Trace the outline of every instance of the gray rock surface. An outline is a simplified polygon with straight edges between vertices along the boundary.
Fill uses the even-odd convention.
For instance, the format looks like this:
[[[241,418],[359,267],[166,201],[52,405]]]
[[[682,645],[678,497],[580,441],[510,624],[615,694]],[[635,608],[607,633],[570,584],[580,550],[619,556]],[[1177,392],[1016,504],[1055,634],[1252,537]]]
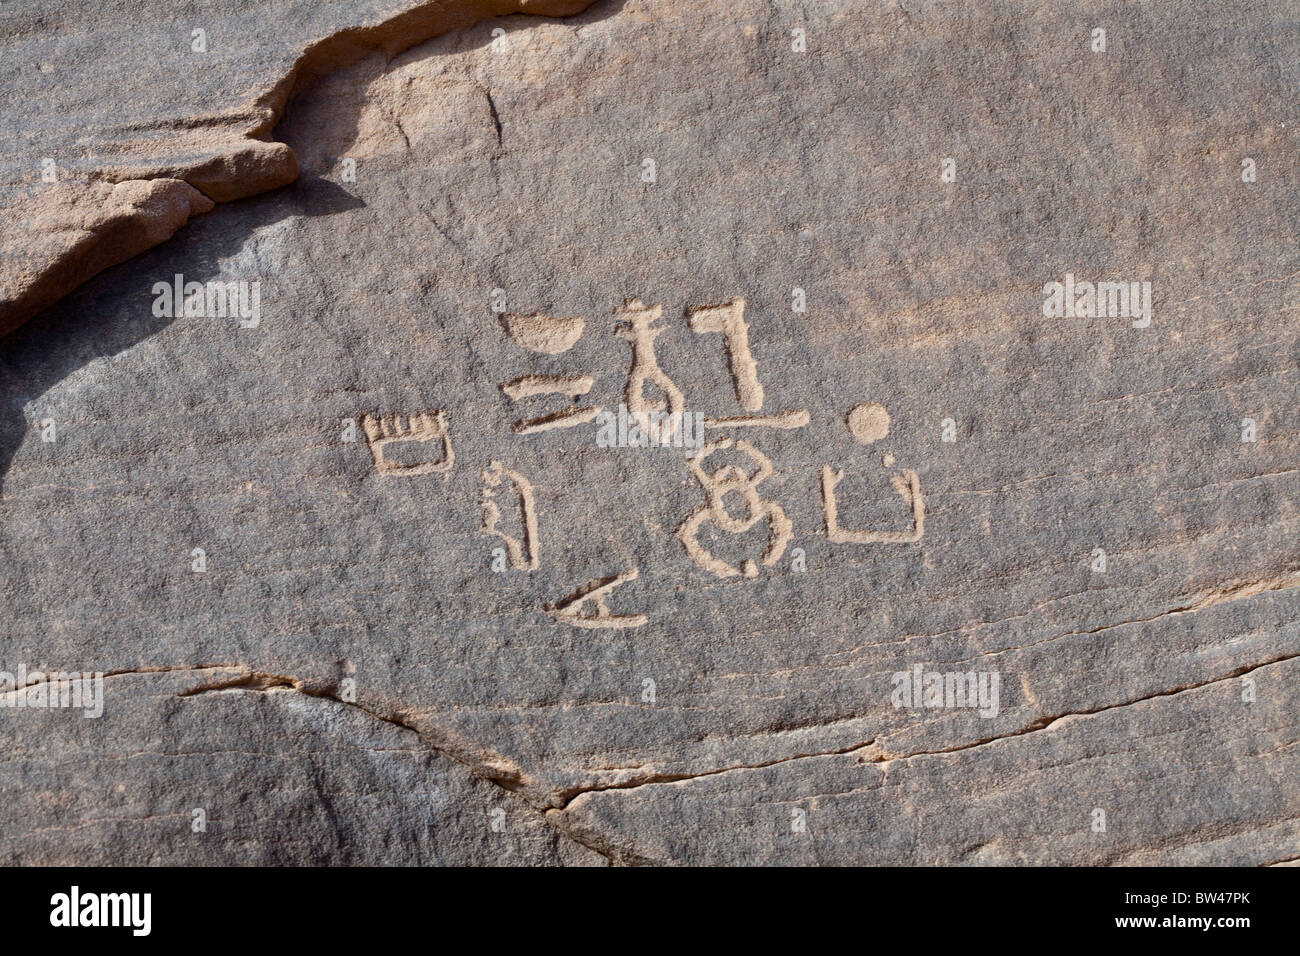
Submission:
[[[0,856],[14,862],[1278,863],[1300,857],[1296,741],[1300,643],[1297,180],[1291,124],[1300,53],[1294,3],[1094,3],[718,4],[601,1],[569,19],[518,17],[471,26],[392,55],[356,49],[299,91],[258,151],[294,157],[293,185],[248,199],[229,194],[167,241],[92,279],[1,342],[0,669],[106,671],[103,718],[56,710],[0,709]],[[601,447],[596,422],[520,435],[511,424],[564,409],[626,402],[634,349],[615,321],[629,299],[663,308],[653,354],[690,411],[717,418],[807,411],[805,426],[707,428],[705,439],[746,439],[773,467],[755,491],[782,510],[734,535],[700,516],[699,547],[737,571],[752,559],[755,573],[721,577],[682,543],[706,496],[682,448]],[[228,61],[229,112],[254,102],[338,21],[267,15],[276,36]],[[1045,285],[1066,277],[1151,284],[1151,319],[1045,317]],[[184,281],[257,283],[260,319],[156,315],[154,286]],[[996,708],[897,706],[895,675],[926,672],[998,675]],[[135,124],[219,113],[218,77],[176,78],[178,93],[140,92]],[[742,298],[762,408],[743,408],[747,365],[720,333],[693,332],[689,311]],[[512,341],[501,313],[584,319],[572,348],[546,355]],[[584,586],[635,570],[603,597],[620,627],[574,627],[561,605]],[[510,471],[529,482],[537,536],[514,563],[503,539],[484,533],[484,499],[499,506],[498,531],[529,544]],[[194,185],[161,159],[140,175],[160,222]],[[590,389],[512,401],[501,387],[526,376],[591,377]],[[7,17],[7,49],[57,47],[58,25]],[[864,445],[847,427],[852,408],[875,403],[888,413],[888,434]],[[857,544],[827,527],[823,467],[839,470],[838,525],[882,538]],[[731,447],[709,457],[703,471],[754,463]],[[104,110],[104,91],[71,84],[89,111]],[[107,156],[112,135],[88,126],[87,143]],[[202,806],[214,824],[195,834],[189,813]]]
[[[6,808],[1,852],[10,864],[113,865],[126,861],[152,865],[418,864],[427,865],[601,865],[606,859],[557,832],[538,811],[429,747],[417,732],[377,718],[350,704],[307,694],[282,679],[233,667],[118,674],[105,678],[107,707],[99,720],[64,720],[59,749],[50,751],[48,730],[35,721],[14,721],[5,738],[10,747],[5,792],[19,803]]]
[[[292,182],[299,171],[292,151],[269,135],[288,102],[313,78],[377,50],[390,56],[420,41],[490,17],[517,12],[567,14],[586,8],[592,0],[220,0],[182,7],[141,0],[98,2],[26,0],[0,9],[0,81],[5,113],[0,139],[0,252],[7,266],[0,278],[0,334],[11,330],[95,274],[167,239],[191,217],[209,211],[213,204],[257,194]]]

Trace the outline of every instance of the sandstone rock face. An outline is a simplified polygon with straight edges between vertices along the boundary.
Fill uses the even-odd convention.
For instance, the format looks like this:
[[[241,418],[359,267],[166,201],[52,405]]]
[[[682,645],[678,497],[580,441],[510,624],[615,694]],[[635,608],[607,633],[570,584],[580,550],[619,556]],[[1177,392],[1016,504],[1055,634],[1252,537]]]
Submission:
[[[376,50],[391,55],[422,40],[487,18],[518,12],[565,14],[584,9],[592,0],[451,0],[445,3],[410,0],[227,0],[182,12],[148,0],[78,3],[31,0],[0,11],[0,80],[6,93],[5,159],[0,160],[0,250],[7,267],[0,279],[0,334],[11,330],[97,273],[169,238],[190,216],[209,211],[212,205],[260,193],[293,182],[299,172],[292,150],[269,137],[287,102],[311,79]]]
[[[919,3],[614,2],[537,4],[226,3],[208,22],[171,20],[148,3],[5,5],[4,324],[17,328],[0,343],[0,671],[0,858],[13,863],[938,864],[1278,864],[1300,857],[1297,685],[1300,680],[1300,422],[1296,419],[1300,200],[1287,104],[1295,102],[1300,51],[1293,3]],[[80,707],[49,707],[52,671],[104,674]],[[58,182],[40,181],[45,155],[57,156]]]

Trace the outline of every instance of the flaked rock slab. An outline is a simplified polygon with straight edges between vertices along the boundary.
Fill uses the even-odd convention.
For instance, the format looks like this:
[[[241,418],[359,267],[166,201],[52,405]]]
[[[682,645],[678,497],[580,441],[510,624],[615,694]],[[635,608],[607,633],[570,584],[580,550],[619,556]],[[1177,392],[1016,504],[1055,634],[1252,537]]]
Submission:
[[[192,216],[209,211],[213,202],[229,202],[287,185],[298,176],[297,157],[271,134],[287,103],[311,78],[375,52],[391,56],[423,40],[489,18],[517,12],[563,15],[583,10],[592,0],[495,0],[319,2],[229,0],[182,12],[145,0],[86,5],[58,5],[32,1],[7,5],[0,17],[0,87],[6,91],[6,126],[0,132],[0,275],[0,335],[6,334],[99,272],[167,239]]]

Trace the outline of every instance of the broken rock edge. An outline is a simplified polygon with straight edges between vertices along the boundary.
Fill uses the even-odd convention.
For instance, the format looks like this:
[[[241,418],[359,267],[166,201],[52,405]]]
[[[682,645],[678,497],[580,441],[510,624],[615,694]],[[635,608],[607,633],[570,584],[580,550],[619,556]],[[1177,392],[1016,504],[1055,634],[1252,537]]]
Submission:
[[[289,145],[273,140],[271,135],[293,99],[319,77],[349,65],[378,50],[390,59],[413,46],[496,17],[517,14],[562,17],[585,11],[596,0],[464,0],[451,11],[436,0],[429,0],[375,25],[348,27],[316,42],[301,53],[289,71],[272,88],[259,95],[247,113],[250,123],[242,138],[230,141],[218,154],[187,165],[148,167],[140,174],[116,178],[111,169],[92,172],[89,182],[102,181],[116,185],[170,180],[187,185],[203,195],[192,199],[190,214],[159,238],[157,224],[146,209],[134,207],[124,216],[99,216],[86,236],[33,276],[26,277],[14,298],[0,305],[0,336],[9,334],[104,270],[124,262],[170,238],[190,219],[219,204],[260,194],[294,183],[299,173],[297,159]],[[88,271],[80,265],[85,259],[105,263]],[[124,232],[135,240],[122,243]]]

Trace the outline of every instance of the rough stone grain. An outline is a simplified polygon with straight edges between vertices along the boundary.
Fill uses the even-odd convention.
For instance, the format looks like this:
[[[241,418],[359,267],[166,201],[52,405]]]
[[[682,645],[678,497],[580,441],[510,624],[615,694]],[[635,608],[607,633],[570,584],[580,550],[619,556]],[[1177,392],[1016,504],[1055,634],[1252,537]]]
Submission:
[[[293,151],[268,135],[295,93],[312,79],[377,50],[390,56],[426,39],[486,18],[512,13],[567,14],[586,8],[592,0],[220,0],[179,10],[147,0],[80,2],[25,0],[0,10],[0,78],[6,121],[0,135],[0,256],[8,263],[0,278],[0,334],[7,333],[99,272],[167,239],[191,217],[212,206],[290,184],[299,173]],[[202,193],[179,189],[180,180]]]
[[[295,156],[299,177],[284,189],[234,201],[162,162],[149,171],[221,202],[168,240],[93,278],[0,343],[0,665],[110,671],[101,721],[57,711],[0,710],[3,858],[18,862],[400,862],[1272,864],[1297,858],[1297,658],[1300,653],[1300,423],[1296,420],[1300,205],[1292,124],[1300,60],[1295,4],[1283,0],[1115,2],[710,3],[600,0],[577,16],[483,22],[394,54],[359,50],[302,87],[272,132],[265,114],[238,119]],[[616,313],[631,299],[662,308],[654,354],[691,411],[716,419],[807,410],[805,427],[711,427],[704,436],[748,440],[773,466],[757,491],[782,508],[793,534],[777,561],[722,579],[690,559],[680,529],[706,498],[681,449],[601,447],[595,422],[520,435],[515,421],[625,399],[634,346],[616,330]],[[1044,317],[1044,286],[1065,278],[1152,283],[1152,320]],[[999,674],[998,713],[894,706],[894,674],[924,670]],[[266,13],[280,48],[228,64],[237,111],[339,23]],[[155,314],[153,286],[185,280],[260,283],[260,321]],[[692,332],[688,311],[742,298],[763,409],[746,411],[722,334]],[[218,114],[194,73],[172,70],[174,93],[125,87],[135,124],[156,132]],[[528,480],[537,518],[537,570],[516,570],[481,529],[489,489],[504,533],[522,537],[513,482],[493,461]],[[511,341],[501,315],[582,317],[583,333],[567,351],[539,354]],[[612,615],[645,615],[639,628],[571,627],[556,608],[583,587],[637,569],[603,597]],[[699,542],[738,570],[764,553],[767,523],[731,535],[704,523]],[[361,423],[428,414],[429,442],[387,444],[381,469]],[[823,466],[839,471],[839,523],[887,535],[870,545],[834,542],[823,511]],[[7,49],[54,50],[67,27],[6,15]],[[527,376],[594,378],[588,392],[511,400],[501,386]],[[854,406],[875,403],[888,413],[888,435],[862,445],[846,424]],[[186,696],[207,667],[279,680]],[[449,470],[401,473],[440,449],[439,420],[455,454]],[[87,111],[105,111],[114,97],[65,77]],[[152,204],[150,236],[169,230],[179,194]],[[187,810],[206,805],[219,825],[196,840]],[[924,502],[923,536],[912,538],[910,472]],[[488,828],[498,805],[513,822],[504,836]],[[111,45],[107,27],[90,25],[84,43]],[[31,51],[5,69],[40,69]],[[732,447],[707,466],[745,462]],[[138,27],[141,44],[175,32]]]

